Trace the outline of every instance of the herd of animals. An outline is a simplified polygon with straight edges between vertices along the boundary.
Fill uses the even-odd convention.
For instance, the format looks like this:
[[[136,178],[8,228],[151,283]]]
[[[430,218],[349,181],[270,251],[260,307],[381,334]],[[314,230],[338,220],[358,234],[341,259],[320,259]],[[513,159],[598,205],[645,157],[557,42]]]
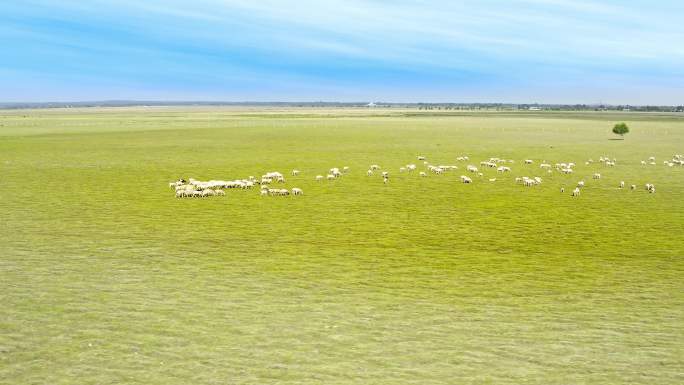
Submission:
[[[169,183],[169,187],[174,188],[176,198],[201,198],[219,196],[225,196],[225,189],[252,189],[259,185],[260,196],[298,196],[303,195],[303,190],[296,187],[290,189],[284,188],[273,188],[272,184],[285,184],[285,178],[283,174],[275,171],[265,173],[260,179],[250,175],[247,179],[231,180],[217,180],[201,181],[191,178],[187,180],[181,179]],[[418,160],[423,162],[424,170],[417,173],[421,177],[427,177],[429,172],[438,175],[458,169],[459,165],[432,165],[427,161],[425,156],[418,156]],[[492,157],[479,163],[480,167],[495,168],[497,173],[505,174],[511,172],[511,167],[506,165],[515,163],[515,160]],[[574,174],[575,162],[549,164],[543,160],[539,166],[538,170],[551,174],[555,171],[565,174]],[[350,171],[349,166],[340,168],[335,167],[330,169],[326,175],[317,175],[313,178],[318,182],[335,180],[342,177]],[[528,177],[523,176],[514,178],[515,183],[528,187],[539,185],[543,182],[541,176]],[[366,173],[369,178],[379,172],[384,184],[389,184],[390,176],[389,171],[382,171],[380,165],[374,164],[369,167]],[[671,159],[663,161],[664,165],[670,167],[679,166],[684,167],[684,155],[676,154]],[[464,170],[475,178],[483,178],[484,174],[474,165],[468,164]],[[569,194],[574,197],[581,195],[581,188],[585,186],[585,181],[580,179]],[[600,156],[598,162],[613,168],[618,160],[606,156]],[[399,173],[414,173],[419,167],[415,164],[408,164],[399,168]],[[467,184],[473,183],[473,178],[467,175],[460,175],[460,182]],[[647,161],[642,160],[641,165],[656,165],[656,157],[650,156]],[[532,170],[534,161],[526,158],[523,163],[528,171]],[[656,193],[655,185],[647,182],[644,186],[649,193]],[[469,156],[460,156],[455,159],[459,162],[469,162]],[[601,174],[597,172],[592,175],[592,179],[601,179]],[[292,170],[291,175],[295,177],[301,174],[299,170]],[[618,188],[623,189],[626,185],[624,181],[620,181]],[[589,159],[584,164],[589,165],[596,161]],[[636,190],[637,186],[631,183],[630,190]],[[488,178],[488,182],[496,182],[497,178]],[[565,193],[565,187],[561,187],[560,192]]]

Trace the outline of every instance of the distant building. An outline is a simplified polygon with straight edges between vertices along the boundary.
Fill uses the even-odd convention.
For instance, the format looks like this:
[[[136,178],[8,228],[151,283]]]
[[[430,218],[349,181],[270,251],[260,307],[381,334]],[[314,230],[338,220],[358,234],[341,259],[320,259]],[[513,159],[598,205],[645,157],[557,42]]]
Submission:
[[[376,107],[377,105],[376,103],[372,102],[369,103],[365,106],[368,107]]]
[[[532,106],[528,107],[528,110],[531,111],[541,111],[542,109],[541,107],[535,106]]]

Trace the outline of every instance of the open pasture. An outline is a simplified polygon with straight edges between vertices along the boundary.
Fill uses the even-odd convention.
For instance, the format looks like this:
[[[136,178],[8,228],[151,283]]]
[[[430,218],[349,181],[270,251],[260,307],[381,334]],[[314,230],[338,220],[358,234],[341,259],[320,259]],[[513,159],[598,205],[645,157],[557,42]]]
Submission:
[[[684,152],[684,116],[675,114],[545,113],[420,113],[416,111],[349,109],[118,108],[105,109],[0,111],[0,304],[0,384],[226,383],[231,384],[444,384],[448,383],[623,384],[672,384],[684,382],[684,166],[664,166],[662,162]],[[285,174],[284,188],[301,187],[304,196],[262,197],[257,189],[228,189],[225,196],[202,199],[176,199],[168,183],[179,178],[238,180],[276,170]],[[539,169],[541,161],[577,163],[571,176]],[[420,154],[433,164],[459,165],[458,170],[418,177],[424,169]],[[505,175],[478,164],[494,156],[514,160]],[[627,121],[632,131],[624,140],[615,140],[609,130],[616,121]],[[336,180],[315,181],[315,176],[347,165],[350,171]],[[539,186],[525,187],[513,180],[524,175],[544,178]],[[617,160],[614,167],[584,161],[606,155]],[[391,174],[386,185],[379,173],[365,175],[372,163]],[[579,198],[569,195],[580,179],[586,183]],[[468,163],[477,166],[484,175],[465,174]],[[418,171],[398,173],[408,163],[416,163]],[[653,195],[643,188],[647,182],[658,187]],[[459,175],[469,175],[474,183],[462,184]],[[640,165],[652,155],[657,165]],[[466,154],[470,162],[455,161]]]

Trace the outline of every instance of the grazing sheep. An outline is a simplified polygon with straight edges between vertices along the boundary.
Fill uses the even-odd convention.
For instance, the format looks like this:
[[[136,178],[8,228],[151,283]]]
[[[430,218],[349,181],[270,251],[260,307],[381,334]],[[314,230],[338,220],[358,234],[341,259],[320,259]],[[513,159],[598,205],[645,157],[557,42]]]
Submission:
[[[478,168],[472,165],[468,165],[466,169],[469,172],[475,173],[478,172]]]
[[[383,177],[383,183],[386,184],[388,183],[389,179],[387,177]]]
[[[370,168],[367,172],[367,176],[372,176],[373,174],[373,172]]]
[[[594,173],[592,177],[594,179],[601,179],[601,174],[599,173]]]
[[[580,190],[579,188],[575,188],[572,192],[572,196],[575,197],[580,195]]]
[[[463,175],[462,174],[460,178],[463,184],[464,183],[472,183],[472,179],[470,177]]]
[[[292,188],[292,195],[296,195],[295,196],[299,195],[303,195],[303,190],[299,188]]]
[[[427,177],[427,173],[425,172],[421,172],[423,171],[419,172],[419,176],[423,177]]]
[[[417,159],[420,160],[425,160],[426,159],[425,156],[418,156]]]
[[[327,180],[332,180],[336,179],[336,176],[332,174],[329,174],[326,176]]]
[[[301,171],[294,169],[296,170],[292,170],[292,176],[297,176],[300,172]]]
[[[224,191],[222,190],[215,190],[216,197],[217,196],[224,196],[226,195]]]
[[[637,186],[633,184],[630,186],[631,191],[632,190],[636,190]]]
[[[268,196],[269,194],[269,189],[263,189],[260,191],[260,195],[263,196]]]
[[[321,181],[325,178],[321,175],[317,175],[315,178],[316,181]]]
[[[525,162],[523,163],[528,164],[532,164],[533,162],[533,160],[527,159],[523,161]]]
[[[384,178],[388,178],[388,174],[389,175],[387,171],[383,171],[382,173],[382,177]]]
[[[577,187],[583,187],[585,186],[585,182],[582,180],[583,181],[579,181],[577,184]]]
[[[624,188],[625,184],[624,180],[623,182],[622,180],[619,184],[619,187],[620,189]]]
[[[564,187],[561,187],[560,192],[563,193],[564,193],[565,190]]]
[[[491,178],[490,177],[489,182],[495,182],[496,180],[496,178]]]
[[[641,160],[643,161],[639,162],[642,164],[640,165],[646,165],[646,161]]]
[[[369,167],[372,170],[379,170],[380,168],[380,166],[376,164],[374,164]]]

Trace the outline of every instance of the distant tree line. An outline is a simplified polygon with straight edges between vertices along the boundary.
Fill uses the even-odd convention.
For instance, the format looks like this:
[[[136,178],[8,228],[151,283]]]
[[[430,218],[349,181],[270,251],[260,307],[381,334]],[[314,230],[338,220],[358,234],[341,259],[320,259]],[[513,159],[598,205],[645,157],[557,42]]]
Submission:
[[[512,111],[518,110],[545,111],[626,111],[649,112],[684,112],[684,105],[674,106],[658,106],[654,105],[636,106],[631,105],[581,104],[525,104],[503,103],[399,103],[375,102],[375,107],[394,108],[416,108],[420,110],[444,110],[448,111],[469,110]],[[40,103],[0,103],[0,109],[37,108],[102,107],[151,106],[264,106],[297,107],[368,107],[368,102],[327,102],[321,101],[309,102],[241,102],[201,101],[131,101],[124,100],[120,101],[97,101],[62,103],[58,102]]]

